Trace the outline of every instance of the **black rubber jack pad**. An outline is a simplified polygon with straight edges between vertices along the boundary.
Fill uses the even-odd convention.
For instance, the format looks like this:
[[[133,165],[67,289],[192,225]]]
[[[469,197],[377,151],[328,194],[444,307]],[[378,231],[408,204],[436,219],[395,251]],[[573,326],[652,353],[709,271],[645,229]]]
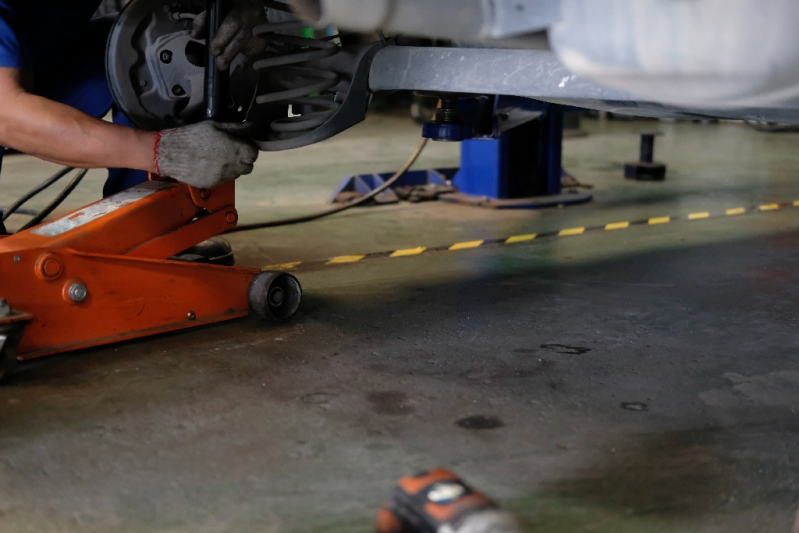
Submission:
[[[641,162],[625,163],[625,178],[640,181],[664,181],[666,178],[666,174],[667,168],[665,164],[655,162],[651,163]]]

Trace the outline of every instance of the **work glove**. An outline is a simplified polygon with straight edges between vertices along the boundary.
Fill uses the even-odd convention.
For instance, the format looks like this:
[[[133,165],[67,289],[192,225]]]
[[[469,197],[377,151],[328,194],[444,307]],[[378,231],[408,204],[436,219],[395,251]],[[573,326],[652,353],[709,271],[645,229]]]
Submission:
[[[224,19],[210,47],[210,52],[215,56],[218,67],[223,70],[227,70],[238,54],[242,53],[248,56],[256,55],[264,51],[266,47],[265,41],[253,35],[253,29],[259,25],[266,24],[267,20],[264,7],[258,0],[234,0],[232,10]],[[205,38],[208,30],[207,13],[204,11],[195,18],[192,34],[192,38],[197,39]]]
[[[258,149],[252,144],[234,135],[243,133],[247,125],[239,123],[219,123],[207,121],[161,132],[157,136],[154,148],[154,154],[157,174],[164,177],[169,177],[196,188],[211,189],[225,182],[251,173],[259,153]]]

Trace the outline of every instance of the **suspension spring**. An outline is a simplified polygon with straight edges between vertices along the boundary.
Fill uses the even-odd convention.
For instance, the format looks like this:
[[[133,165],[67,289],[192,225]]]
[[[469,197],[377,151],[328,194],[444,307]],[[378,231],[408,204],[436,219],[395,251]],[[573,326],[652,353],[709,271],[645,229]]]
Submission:
[[[300,20],[260,25],[254,28],[253,34],[265,40],[269,46],[265,56],[253,62],[253,69],[260,74],[268,73],[269,86],[276,90],[256,95],[254,103],[263,105],[274,104],[291,105],[295,115],[274,120],[270,125],[271,130],[283,139],[299,136],[324,124],[341,105],[333,89],[341,82],[339,73],[306,64],[335,56],[341,48],[330,38],[323,39],[300,37],[284,34],[308,27]],[[278,2],[266,2],[269,7],[285,11]]]

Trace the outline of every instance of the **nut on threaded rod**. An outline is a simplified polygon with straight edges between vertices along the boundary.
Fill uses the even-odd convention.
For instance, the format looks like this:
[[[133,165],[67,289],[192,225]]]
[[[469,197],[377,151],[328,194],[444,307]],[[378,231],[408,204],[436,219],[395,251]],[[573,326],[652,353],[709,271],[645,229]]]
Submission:
[[[423,127],[422,136],[435,141],[455,142],[459,142],[473,137],[474,133],[472,126],[464,123],[463,118],[458,105],[460,96],[456,95],[442,95],[440,99],[433,121],[425,123]]]
[[[439,124],[459,124],[461,121],[461,114],[458,108],[458,101],[457,97],[448,96],[441,98],[440,105],[435,114],[435,122]]]

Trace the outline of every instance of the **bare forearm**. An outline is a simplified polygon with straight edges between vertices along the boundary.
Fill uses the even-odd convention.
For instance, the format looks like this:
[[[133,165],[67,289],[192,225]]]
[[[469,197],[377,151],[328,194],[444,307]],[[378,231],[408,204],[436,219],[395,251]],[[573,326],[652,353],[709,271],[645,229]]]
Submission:
[[[78,168],[128,168],[160,173],[195,187],[210,189],[224,182],[251,173],[258,154],[257,148],[250,142],[234,135],[242,124],[220,124],[209,121],[165,131],[161,136],[108,123],[94,118],[72,108],[27,92],[31,85],[30,73],[14,69],[0,67],[0,146],[10,147],[43,159]]]
[[[6,97],[0,113],[0,144],[52,162],[82,168],[97,168],[118,167],[154,171],[153,152],[155,134],[135,130],[96,119],[72,108],[44,98],[20,91]]]

